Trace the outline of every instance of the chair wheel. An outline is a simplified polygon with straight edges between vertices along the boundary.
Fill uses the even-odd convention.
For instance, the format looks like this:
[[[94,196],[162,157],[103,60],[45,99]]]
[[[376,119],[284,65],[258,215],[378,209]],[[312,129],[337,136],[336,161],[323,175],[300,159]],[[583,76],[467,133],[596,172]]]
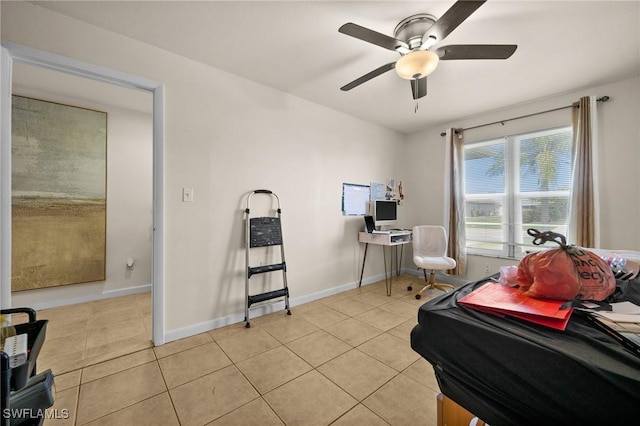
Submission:
[[[287,312],[287,315],[291,315],[291,311],[289,309]]]
[[[420,294],[416,294],[415,297],[417,300],[421,299],[421,295]]]
[[[407,291],[412,291],[412,287],[410,284],[407,288]]]
[[[245,326],[246,328],[250,328],[251,326],[249,322],[247,322]]]

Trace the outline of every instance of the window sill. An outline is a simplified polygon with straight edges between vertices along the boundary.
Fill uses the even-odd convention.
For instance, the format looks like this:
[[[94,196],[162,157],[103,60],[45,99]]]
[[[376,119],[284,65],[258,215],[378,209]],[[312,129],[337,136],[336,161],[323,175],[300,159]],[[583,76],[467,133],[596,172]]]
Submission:
[[[467,253],[469,257],[470,256],[475,256],[483,258],[488,258],[506,260],[518,262],[522,259],[520,258],[511,257],[499,255],[484,254],[472,253]]]

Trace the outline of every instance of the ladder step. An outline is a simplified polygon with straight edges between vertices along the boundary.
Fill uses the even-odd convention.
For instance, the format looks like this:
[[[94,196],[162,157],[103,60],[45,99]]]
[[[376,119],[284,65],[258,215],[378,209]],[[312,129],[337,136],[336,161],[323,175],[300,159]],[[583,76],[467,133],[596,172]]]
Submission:
[[[250,279],[252,275],[282,270],[286,271],[286,263],[284,262],[276,264],[269,265],[265,265],[254,267],[248,267],[248,276]]]
[[[248,305],[251,306],[252,304],[261,302],[281,297],[289,296],[288,288],[280,289],[264,293],[253,295],[248,296]]]

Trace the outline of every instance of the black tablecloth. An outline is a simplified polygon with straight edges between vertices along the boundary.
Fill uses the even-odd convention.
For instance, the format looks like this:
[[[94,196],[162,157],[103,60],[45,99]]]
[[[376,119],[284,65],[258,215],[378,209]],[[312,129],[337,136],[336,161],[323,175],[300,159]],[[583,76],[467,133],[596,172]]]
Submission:
[[[441,390],[447,396],[492,426],[507,425],[625,425],[640,423],[640,358],[591,324],[583,312],[574,311],[565,331],[559,331],[508,317],[499,317],[476,311],[458,304],[458,299],[489,280],[488,278],[464,286],[456,291],[445,294],[424,304],[418,311],[418,323],[411,333],[411,347],[432,364]]]

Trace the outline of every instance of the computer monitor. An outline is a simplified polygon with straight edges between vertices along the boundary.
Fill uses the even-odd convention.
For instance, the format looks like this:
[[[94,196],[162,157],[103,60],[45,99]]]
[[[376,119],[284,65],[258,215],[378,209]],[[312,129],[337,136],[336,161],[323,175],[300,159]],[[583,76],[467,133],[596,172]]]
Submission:
[[[376,227],[387,226],[391,226],[396,224],[397,220],[397,205],[398,205],[396,200],[377,200],[370,203],[370,212],[374,219]]]

